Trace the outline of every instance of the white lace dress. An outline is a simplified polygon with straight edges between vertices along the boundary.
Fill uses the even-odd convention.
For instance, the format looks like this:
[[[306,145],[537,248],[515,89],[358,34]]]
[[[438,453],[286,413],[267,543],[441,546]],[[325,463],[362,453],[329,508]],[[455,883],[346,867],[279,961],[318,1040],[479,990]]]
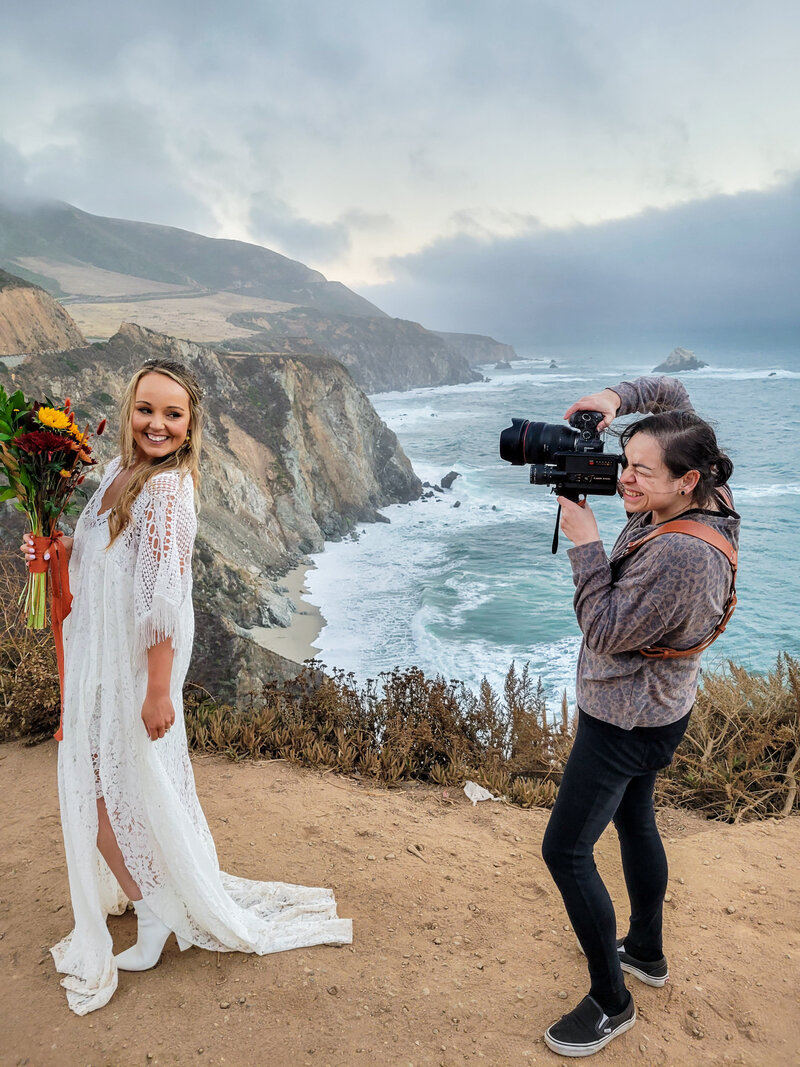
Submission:
[[[106,515],[98,514],[105,491],[119,470],[119,459],[114,459],[78,521],[70,567],[73,609],[65,624],[64,740],[59,745],[58,777],[62,820],[75,929],[51,950],[72,1010],[81,1016],[106,1004],[117,987],[117,971],[106,916],[123,912],[128,902],[96,847],[97,823],[96,796],[104,797],[110,820],[128,869],[154,913],[177,934],[180,946],[263,954],[299,947],[352,941],[351,920],[338,919],[332,890],[240,879],[220,871],[213,840],[196,794],[183,720],[181,692],[192,650],[191,555],[196,529],[192,480],[172,470],[152,477],[134,503],[132,522],[109,549]],[[150,742],[140,716],[147,683],[147,648],[170,636],[175,651],[170,691],[176,714],[175,724],[162,740]]]

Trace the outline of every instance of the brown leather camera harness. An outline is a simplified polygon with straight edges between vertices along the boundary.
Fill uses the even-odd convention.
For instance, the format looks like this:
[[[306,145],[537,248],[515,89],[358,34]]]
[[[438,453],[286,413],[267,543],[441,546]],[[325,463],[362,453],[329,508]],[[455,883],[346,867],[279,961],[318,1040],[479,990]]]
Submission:
[[[730,590],[720,618],[711,634],[692,648],[679,650],[656,646],[639,649],[640,653],[646,657],[666,659],[692,656],[705,650],[723,633],[735,609],[737,602],[735,587],[738,562],[737,549],[720,533],[703,523],[690,519],[675,519],[664,523],[643,537],[629,543],[624,552],[614,563],[618,565],[645,544],[664,534],[671,533],[680,533],[698,538],[718,550],[724,555],[731,567],[731,581]],[[716,491],[723,514],[736,515],[732,508],[732,497],[727,487],[721,487]]]

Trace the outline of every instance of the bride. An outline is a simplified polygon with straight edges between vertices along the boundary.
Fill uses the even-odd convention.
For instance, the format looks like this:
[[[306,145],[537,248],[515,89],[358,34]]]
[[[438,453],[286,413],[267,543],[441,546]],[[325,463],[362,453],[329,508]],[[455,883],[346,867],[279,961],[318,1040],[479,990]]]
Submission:
[[[73,539],[63,538],[71,554],[69,568],[73,606],[64,628],[65,660],[63,739],[59,746],[58,775],[62,822],[75,929],[51,950],[72,1010],[81,1016],[106,1004],[116,990],[118,970],[145,970],[157,964],[167,938],[174,932],[182,950],[194,945],[205,949],[265,954],[292,948],[352,941],[351,920],[338,919],[332,890],[247,880],[220,871],[213,839],[197,798],[182,715],[182,688],[191,656],[193,633],[191,554],[196,531],[194,495],[198,481],[203,416],[201,391],[192,374],[180,363],[162,359],[147,361],[131,378],[121,405],[121,455],[110,463],[98,489],[79,518]],[[136,945],[114,956],[105,917],[124,910],[131,900],[139,919]],[[27,536],[22,547],[28,562],[33,558],[33,544]]]

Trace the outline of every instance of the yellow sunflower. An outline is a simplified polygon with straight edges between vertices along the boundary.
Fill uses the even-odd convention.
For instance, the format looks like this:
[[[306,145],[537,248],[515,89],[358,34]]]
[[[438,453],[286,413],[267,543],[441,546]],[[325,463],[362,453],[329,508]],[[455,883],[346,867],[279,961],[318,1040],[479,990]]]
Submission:
[[[56,430],[68,430],[71,424],[68,415],[64,412],[55,408],[45,407],[40,407],[36,413],[39,422],[46,427]]]
[[[83,442],[83,433],[78,427],[78,426],[73,423],[67,427],[70,434],[77,440]]]

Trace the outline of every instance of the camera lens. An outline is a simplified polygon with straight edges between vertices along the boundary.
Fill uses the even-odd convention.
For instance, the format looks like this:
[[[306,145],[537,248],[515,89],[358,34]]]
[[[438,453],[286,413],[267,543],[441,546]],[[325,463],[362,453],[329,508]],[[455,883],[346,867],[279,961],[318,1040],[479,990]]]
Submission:
[[[573,450],[578,431],[569,427],[513,418],[512,425],[501,432],[500,439],[500,455],[503,460],[515,465],[546,462],[555,452]]]

